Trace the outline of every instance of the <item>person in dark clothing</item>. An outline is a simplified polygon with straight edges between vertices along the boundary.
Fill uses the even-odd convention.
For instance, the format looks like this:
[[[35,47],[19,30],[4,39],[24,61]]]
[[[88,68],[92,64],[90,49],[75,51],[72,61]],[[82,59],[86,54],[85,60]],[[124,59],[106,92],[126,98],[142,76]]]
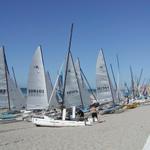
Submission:
[[[78,109],[77,112],[78,119],[81,121],[84,120],[84,112],[80,109]]]
[[[92,115],[93,121],[94,123],[95,121],[95,117],[98,121],[98,118],[97,111],[95,105],[92,105],[90,110]]]

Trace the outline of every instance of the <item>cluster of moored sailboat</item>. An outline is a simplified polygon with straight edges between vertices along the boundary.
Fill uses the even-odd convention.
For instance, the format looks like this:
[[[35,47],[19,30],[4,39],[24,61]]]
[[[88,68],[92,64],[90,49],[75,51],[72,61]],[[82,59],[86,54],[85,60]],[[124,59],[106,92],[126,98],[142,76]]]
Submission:
[[[67,55],[65,61],[60,68],[54,86],[52,84],[49,73],[45,69],[41,45],[37,48],[34,54],[30,68],[27,87],[27,93],[26,98],[22,93],[15,79],[10,76],[5,54],[4,47],[0,47],[0,108],[5,108],[14,111],[19,111],[23,112],[23,119],[30,118],[34,124],[44,126],[79,126],[92,125],[89,119],[80,120],[76,118],[77,111],[81,110],[80,111],[88,113],[91,105],[98,106],[98,109],[103,109],[103,113],[107,113],[112,112],[121,108],[124,104],[124,100],[118,88],[116,90],[114,89],[108,72],[103,50],[101,49],[98,55],[96,66],[96,93],[93,92],[88,81],[81,68],[79,58],[75,64],[73,58],[71,51],[71,44],[72,38],[73,26],[72,24],[69,45]],[[0,116],[3,119],[5,119],[5,115],[4,117]],[[6,118],[9,118],[7,113]],[[68,113],[69,117],[67,118]]]

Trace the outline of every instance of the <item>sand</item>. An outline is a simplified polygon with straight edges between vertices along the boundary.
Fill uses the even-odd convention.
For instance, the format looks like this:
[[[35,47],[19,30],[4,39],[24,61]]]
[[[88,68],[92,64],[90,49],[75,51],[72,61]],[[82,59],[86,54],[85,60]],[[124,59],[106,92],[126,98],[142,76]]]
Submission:
[[[48,127],[35,127],[32,123],[26,122],[20,122],[4,124],[0,124],[0,150],[142,150],[147,138],[150,133],[150,106],[143,106],[135,109],[129,110],[119,114],[115,114],[105,115],[101,116],[101,120],[105,120],[104,122],[95,124],[93,126],[79,127],[52,128]]]

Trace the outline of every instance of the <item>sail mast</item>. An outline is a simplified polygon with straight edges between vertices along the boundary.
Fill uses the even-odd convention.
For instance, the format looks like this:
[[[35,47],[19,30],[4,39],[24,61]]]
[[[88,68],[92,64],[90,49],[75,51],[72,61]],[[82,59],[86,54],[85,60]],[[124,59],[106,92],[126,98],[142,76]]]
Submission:
[[[116,89],[116,93],[118,97],[119,102],[120,101],[120,97],[118,89],[119,89],[119,83],[117,86],[116,79],[115,78],[113,68],[111,63],[110,66],[113,77]]]
[[[112,95],[113,105],[115,105],[114,97],[112,89],[112,85],[110,79],[108,72],[107,66],[106,63],[105,58],[102,47],[101,49],[104,60],[104,63],[106,67],[106,70],[107,74],[110,87],[111,95]]]
[[[64,105],[64,100],[65,92],[66,84],[67,72],[68,68],[69,56],[70,55],[72,60],[73,66],[74,72],[75,70],[75,75],[78,87],[79,91],[79,94],[82,106],[84,109],[84,106],[82,98],[81,91],[78,78],[77,75],[77,74],[74,63],[71,51],[72,36],[73,30],[73,23],[71,26],[71,30],[70,35],[69,44],[67,58],[66,66],[65,75],[64,84],[63,97],[63,101],[62,105]]]
[[[113,68],[111,63],[110,66],[112,74],[114,81],[116,90],[117,92],[117,86],[116,79],[115,78]]]
[[[143,68],[142,67],[140,74],[138,81],[137,86],[139,86],[143,72]]]
[[[44,70],[44,75],[45,73],[45,66],[44,62],[43,53],[42,47],[43,46],[39,45],[41,54],[43,66]]]
[[[132,89],[133,99],[135,99],[135,95],[134,84],[133,76],[132,67],[130,65],[130,69],[131,79],[131,83]]]
[[[116,56],[118,69],[118,76],[117,87],[117,91],[118,99],[120,102],[120,67],[118,53]]]
[[[117,90],[119,90],[120,86],[120,67],[118,53],[116,56],[117,61],[118,73],[118,77],[117,86]]]
[[[18,88],[16,77],[15,72],[13,67],[12,65],[12,70],[15,83],[17,89],[17,86]]]
[[[42,47],[43,46],[39,45],[41,54],[43,67],[44,71],[44,76],[45,74],[45,68],[44,59]],[[46,87],[46,91],[43,92],[46,93],[47,97],[47,101],[49,104],[48,93],[47,84]],[[45,84],[46,82],[46,77],[45,79]],[[47,109],[49,106],[48,104],[48,106]]]
[[[4,58],[4,62],[5,68],[4,66],[5,70],[6,84],[7,95],[8,99],[8,109],[11,110],[10,101],[9,89],[8,80],[8,75],[7,77],[8,74],[6,73],[9,73],[6,59],[4,47],[3,45],[3,52]]]
[[[63,93],[62,100],[63,98],[62,106],[63,108],[64,102],[65,90],[66,86],[67,72],[68,68],[69,56],[70,51],[71,47],[72,37],[73,29],[73,25],[72,23],[71,28],[70,34],[69,43],[67,55],[67,58],[65,72],[64,85],[64,86],[63,90],[64,88]]]

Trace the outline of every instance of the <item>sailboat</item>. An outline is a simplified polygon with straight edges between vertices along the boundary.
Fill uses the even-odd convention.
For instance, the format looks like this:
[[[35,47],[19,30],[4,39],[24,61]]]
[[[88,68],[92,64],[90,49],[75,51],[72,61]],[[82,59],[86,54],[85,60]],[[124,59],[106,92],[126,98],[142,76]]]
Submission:
[[[113,93],[112,88],[111,82],[108,72],[106,64],[104,55],[103,50],[102,48],[99,52],[96,65],[96,91],[97,99],[100,104],[103,104],[112,102],[114,103]]]
[[[65,74],[63,91],[62,96],[62,103],[61,107],[63,108],[62,115],[62,120],[52,118],[48,116],[44,115],[41,117],[33,117],[32,120],[33,124],[37,125],[38,126],[48,126],[52,127],[72,126],[80,126],[91,125],[91,122],[87,121],[86,121],[66,120],[66,108],[71,108],[72,106],[72,116],[75,116],[75,109],[73,108],[77,107],[84,108],[83,96],[81,93],[81,84],[79,80],[79,73],[77,76],[77,73],[73,59],[72,54],[70,50],[71,48],[71,44],[73,28],[73,24],[72,23],[71,30],[69,45],[66,61],[65,70]],[[50,100],[50,106],[53,101],[53,95],[51,95]],[[54,89],[52,93],[53,94],[55,95],[56,91],[54,85]],[[56,85],[58,84],[59,74],[58,77],[55,84]],[[60,69],[59,73],[62,71]]]
[[[66,65],[65,78],[64,85],[63,100],[63,104],[64,106],[70,108],[68,107],[75,106],[79,106],[83,108],[84,107],[83,98],[81,92],[81,88],[80,84],[79,79],[77,76],[77,74],[75,66],[72,55],[71,51],[69,50],[68,52]]]
[[[1,57],[0,62],[0,107],[3,108],[8,108],[10,110],[20,110],[26,107],[26,100],[21,91],[20,88],[19,88],[11,77],[9,73],[9,72],[8,68],[5,54],[4,47],[1,47],[0,50],[0,59]]]
[[[52,86],[48,84],[50,84],[49,77],[49,76],[45,71],[43,57],[41,45],[40,47],[39,45],[35,52],[33,57],[32,64],[31,64],[28,78],[27,91],[27,110],[40,110],[47,109],[49,105],[49,99]]]

